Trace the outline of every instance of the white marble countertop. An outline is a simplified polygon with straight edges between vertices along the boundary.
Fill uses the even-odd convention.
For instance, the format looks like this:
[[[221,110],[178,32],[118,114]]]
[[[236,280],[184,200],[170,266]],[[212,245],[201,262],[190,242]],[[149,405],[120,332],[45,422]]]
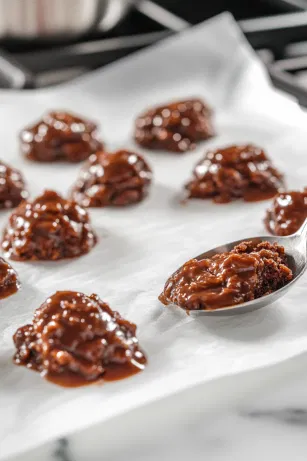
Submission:
[[[307,450],[307,353],[275,366],[260,370],[225,378],[201,385],[168,398],[113,419],[107,423],[98,425],[64,439],[46,445],[28,453],[9,459],[16,461],[94,461],[99,460],[118,461],[124,459],[128,461],[174,460],[179,461],[189,458],[198,461],[208,460],[213,461],[256,461],[261,460],[276,461],[305,461]]]

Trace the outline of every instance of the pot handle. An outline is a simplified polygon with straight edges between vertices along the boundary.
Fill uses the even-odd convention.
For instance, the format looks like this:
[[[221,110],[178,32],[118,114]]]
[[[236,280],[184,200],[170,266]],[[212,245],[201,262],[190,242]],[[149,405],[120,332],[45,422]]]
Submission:
[[[2,87],[14,89],[29,89],[35,87],[35,78],[34,74],[12,57],[12,56],[0,49],[0,82]]]

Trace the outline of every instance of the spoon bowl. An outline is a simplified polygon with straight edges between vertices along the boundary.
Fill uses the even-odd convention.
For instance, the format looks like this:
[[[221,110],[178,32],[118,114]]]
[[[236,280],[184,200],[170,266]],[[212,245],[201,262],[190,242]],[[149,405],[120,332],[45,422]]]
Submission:
[[[225,316],[247,313],[258,309],[273,303],[279,299],[287,293],[304,273],[306,269],[307,261],[306,245],[307,231],[307,218],[301,227],[296,233],[289,236],[282,237],[278,236],[266,236],[245,238],[222,245],[210,250],[195,257],[198,260],[209,258],[217,254],[231,251],[237,245],[246,241],[251,241],[256,244],[266,241],[270,243],[276,243],[285,248],[285,252],[287,256],[288,265],[293,273],[293,278],[288,284],[268,295],[260,297],[248,302],[212,310],[203,310],[187,311],[192,316],[206,315]]]

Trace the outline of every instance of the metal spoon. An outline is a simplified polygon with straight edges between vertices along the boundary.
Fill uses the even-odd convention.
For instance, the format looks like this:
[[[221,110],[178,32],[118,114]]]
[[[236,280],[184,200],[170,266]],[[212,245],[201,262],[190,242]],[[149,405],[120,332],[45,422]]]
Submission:
[[[276,243],[284,247],[287,257],[289,266],[293,273],[293,279],[288,284],[276,291],[270,294],[245,303],[211,310],[205,310],[189,311],[190,315],[196,316],[201,315],[215,315],[220,316],[240,314],[250,312],[273,303],[287,293],[304,273],[307,265],[307,218],[301,227],[296,233],[286,237],[272,236],[267,236],[246,238],[217,247],[199,255],[195,259],[200,260],[210,258],[216,254],[230,251],[237,245],[245,241],[251,241],[255,243],[259,243],[263,241],[267,241],[271,243]]]

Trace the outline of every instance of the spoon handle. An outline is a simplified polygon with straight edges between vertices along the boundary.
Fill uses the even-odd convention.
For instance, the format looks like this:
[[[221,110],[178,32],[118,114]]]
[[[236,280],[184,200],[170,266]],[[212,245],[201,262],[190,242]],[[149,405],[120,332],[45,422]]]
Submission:
[[[294,235],[301,238],[301,239],[305,238],[306,240],[307,236],[307,217],[304,222],[300,228]]]

